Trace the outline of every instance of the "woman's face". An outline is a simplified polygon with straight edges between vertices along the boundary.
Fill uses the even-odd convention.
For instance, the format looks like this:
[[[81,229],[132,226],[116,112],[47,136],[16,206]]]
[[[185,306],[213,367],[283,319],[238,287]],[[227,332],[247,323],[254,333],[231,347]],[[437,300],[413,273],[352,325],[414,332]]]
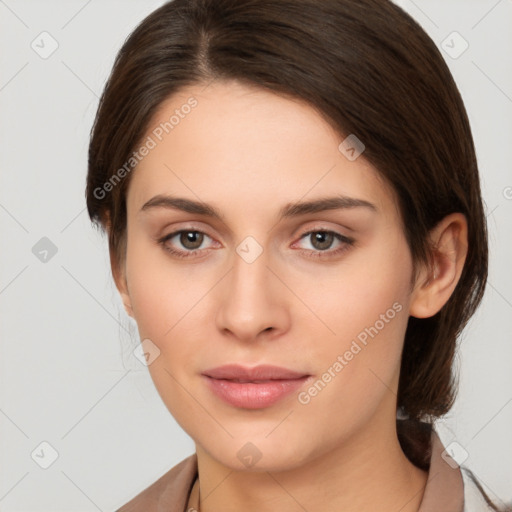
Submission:
[[[338,149],[343,140],[317,112],[306,104],[234,82],[216,82],[207,87],[198,85],[184,89],[161,106],[144,139],[147,150],[133,173],[127,196],[127,251],[121,290],[125,303],[137,322],[153,381],[167,408],[200,449],[227,467],[275,470],[291,469],[320,456],[395,428],[396,396],[402,347],[411,301],[412,262],[393,194],[362,155]],[[210,371],[227,364],[249,369],[261,365],[273,365],[296,373],[230,374]],[[329,198],[331,208],[314,204]]]

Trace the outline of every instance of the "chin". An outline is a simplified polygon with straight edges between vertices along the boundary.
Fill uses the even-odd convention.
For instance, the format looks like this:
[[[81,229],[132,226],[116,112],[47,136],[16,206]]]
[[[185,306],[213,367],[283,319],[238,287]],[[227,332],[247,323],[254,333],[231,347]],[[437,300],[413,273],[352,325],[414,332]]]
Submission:
[[[202,449],[206,451],[216,461],[234,471],[261,472],[265,471],[272,472],[290,471],[300,467],[312,456],[313,446],[309,449],[305,448],[305,440],[294,442],[284,441],[289,436],[283,435],[272,440],[264,435],[258,436],[245,436],[241,438],[228,439],[224,442],[213,445],[211,437],[207,439],[206,445],[201,444]]]

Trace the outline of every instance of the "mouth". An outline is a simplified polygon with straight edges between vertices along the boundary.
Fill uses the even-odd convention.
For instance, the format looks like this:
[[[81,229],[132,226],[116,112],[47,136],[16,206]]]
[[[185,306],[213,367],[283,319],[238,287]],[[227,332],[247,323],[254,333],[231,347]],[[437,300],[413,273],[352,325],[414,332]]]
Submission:
[[[216,396],[232,406],[247,409],[261,409],[273,405],[300,388],[312,376],[309,374],[275,366],[267,365],[262,365],[251,368],[244,367],[239,365],[225,365],[202,372],[202,376],[208,387]]]

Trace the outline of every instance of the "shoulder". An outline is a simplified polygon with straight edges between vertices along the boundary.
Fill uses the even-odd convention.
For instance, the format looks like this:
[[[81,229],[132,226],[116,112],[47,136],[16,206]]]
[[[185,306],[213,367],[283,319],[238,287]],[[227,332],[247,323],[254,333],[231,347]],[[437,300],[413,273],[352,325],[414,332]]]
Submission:
[[[482,486],[471,470],[463,466],[460,467],[464,486],[464,512],[486,512],[490,511],[497,512],[512,512],[512,506],[506,506],[499,507],[493,503],[484,490]]]
[[[173,467],[156,481],[133,498],[127,503],[117,510],[117,512],[148,512],[165,510],[167,512],[181,512],[185,509],[191,488],[197,475],[197,457],[195,453]]]
[[[441,510],[446,510],[462,512],[512,512],[512,504],[506,504],[487,495],[482,485],[469,468],[463,465],[459,465],[452,457],[452,451],[449,444],[446,448],[433,425],[423,425],[419,422],[409,421],[402,421],[399,430],[402,434],[402,444],[411,460],[419,467],[428,466],[428,478],[420,508],[421,512],[437,512]]]

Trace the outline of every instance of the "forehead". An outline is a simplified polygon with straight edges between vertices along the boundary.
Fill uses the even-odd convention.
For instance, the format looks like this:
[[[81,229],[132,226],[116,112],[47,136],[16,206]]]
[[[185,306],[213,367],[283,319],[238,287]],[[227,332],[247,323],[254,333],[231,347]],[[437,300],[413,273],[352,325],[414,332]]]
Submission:
[[[394,205],[393,193],[373,166],[361,156],[351,162],[338,147],[346,137],[338,133],[313,107],[295,98],[288,98],[260,88],[247,86],[234,81],[213,83],[207,86],[199,84],[185,88],[163,102],[149,124],[144,140],[151,148],[135,167],[128,192],[128,207],[137,211],[150,197],[159,194],[183,195],[213,203],[225,203],[245,211],[254,203],[255,210],[275,206],[276,210],[284,202],[297,200],[305,196],[322,195],[333,192],[360,197],[378,205],[381,210]]]

